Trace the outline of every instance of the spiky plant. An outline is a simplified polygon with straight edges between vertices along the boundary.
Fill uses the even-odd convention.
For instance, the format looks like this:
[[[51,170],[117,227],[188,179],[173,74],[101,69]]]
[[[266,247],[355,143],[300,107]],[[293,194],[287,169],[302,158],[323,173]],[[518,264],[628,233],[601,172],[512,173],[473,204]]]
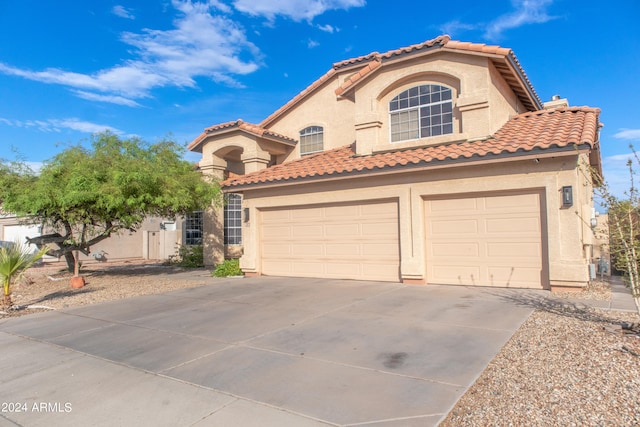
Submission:
[[[30,252],[28,246],[20,243],[16,243],[5,247],[0,247],[0,279],[3,283],[4,299],[4,305],[10,308],[13,304],[11,297],[11,287],[14,282],[20,278],[25,271],[45,255],[49,247],[45,247],[35,252]]]

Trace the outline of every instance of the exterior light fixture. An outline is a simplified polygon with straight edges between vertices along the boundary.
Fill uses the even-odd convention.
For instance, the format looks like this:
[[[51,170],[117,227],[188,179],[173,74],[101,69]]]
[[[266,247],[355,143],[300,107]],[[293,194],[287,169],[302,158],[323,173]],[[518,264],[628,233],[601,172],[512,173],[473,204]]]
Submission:
[[[572,206],[573,206],[573,201],[572,186],[563,186],[562,189],[562,207],[564,208],[568,208]]]

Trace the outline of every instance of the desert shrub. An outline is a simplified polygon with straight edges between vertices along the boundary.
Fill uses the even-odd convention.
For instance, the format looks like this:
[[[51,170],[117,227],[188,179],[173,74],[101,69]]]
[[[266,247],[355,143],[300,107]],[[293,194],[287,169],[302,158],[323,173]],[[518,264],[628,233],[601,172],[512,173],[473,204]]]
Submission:
[[[169,260],[171,264],[174,264],[186,268],[199,268],[204,267],[203,250],[203,246],[193,245],[182,245],[178,247],[175,255],[171,256]]]
[[[243,274],[239,266],[239,259],[228,259],[221,264],[217,265],[212,275],[216,277],[238,276],[242,276]]]

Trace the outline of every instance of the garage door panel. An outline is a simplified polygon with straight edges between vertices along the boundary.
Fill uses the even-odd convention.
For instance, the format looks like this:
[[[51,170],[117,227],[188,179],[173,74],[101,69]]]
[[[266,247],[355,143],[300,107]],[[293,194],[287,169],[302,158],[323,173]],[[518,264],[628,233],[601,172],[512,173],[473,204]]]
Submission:
[[[391,241],[396,242],[397,241],[398,231],[397,219],[391,219],[386,222],[381,222],[365,223],[361,224],[361,230],[362,236],[368,236],[372,238],[378,238],[385,237]]]
[[[428,210],[433,213],[447,213],[459,214],[460,211],[469,210],[474,210],[478,209],[478,202],[476,199],[468,198],[459,198],[455,199],[450,199],[438,200],[437,204],[430,205]]]
[[[542,252],[539,242],[515,242],[511,241],[509,242],[492,242],[487,244],[487,253],[488,257],[496,259],[512,259],[510,258],[523,259],[519,262],[524,262],[529,259],[532,263],[537,263],[537,255]]]
[[[332,278],[342,277],[356,273],[359,277],[362,273],[362,268],[361,263],[357,262],[334,262],[329,266],[325,264],[325,275],[328,277],[334,277]]]
[[[306,225],[292,225],[290,228],[290,232],[286,236],[297,239],[306,238],[322,238],[324,233],[324,229],[320,226]]]
[[[264,229],[264,237],[268,239],[275,236],[287,237],[291,237],[292,235],[292,231],[290,227],[280,226],[275,225],[277,226],[271,226],[267,228]]]
[[[340,219],[338,220],[357,218],[360,214],[360,205],[342,205],[340,206],[334,206],[323,208],[324,212],[324,217],[328,219]]]
[[[349,224],[337,225],[329,224],[324,227],[325,236],[329,238],[339,236],[356,238],[362,235],[360,228],[358,224]]]
[[[291,245],[287,244],[268,243],[263,246],[263,250],[268,253],[271,254],[271,258],[289,256],[292,254],[292,250]]]
[[[398,281],[400,273],[398,263],[379,262],[377,263],[365,263],[361,264],[363,270],[361,273],[361,280],[387,281]]]
[[[291,254],[295,254],[296,257],[300,257],[304,258],[313,256],[314,257],[319,257],[324,255],[324,250],[322,245],[318,244],[310,244],[306,243],[296,242],[291,245]]]
[[[528,212],[539,207],[539,195],[535,193],[526,194],[495,196],[483,199],[486,210],[490,211],[492,210],[502,212],[506,210],[513,212],[523,211]]]
[[[479,230],[478,221],[473,219],[464,220],[454,219],[444,219],[442,220],[433,220],[430,228],[432,233],[436,235],[465,235],[469,233],[478,233]]]
[[[290,221],[291,220],[291,216],[290,212],[286,211],[267,211],[263,216],[262,221],[264,224],[268,224],[273,223],[278,224]]]
[[[540,282],[540,270],[534,267],[528,268],[523,267],[515,268],[504,266],[500,266],[488,268],[488,276],[490,280],[489,286],[506,287],[527,287],[527,284],[536,281]]]
[[[427,238],[426,245],[427,279],[428,283],[492,286],[509,286],[542,288],[541,280],[543,264],[542,255],[542,233],[540,196],[537,192],[525,194],[505,194],[477,196],[467,196],[460,198],[425,200],[425,206]]]
[[[540,222],[539,217],[505,217],[501,218],[490,218],[485,221],[486,228],[484,229],[489,233],[512,233],[516,232],[521,233],[529,232],[539,236],[540,230]]]
[[[431,250],[429,254],[431,259],[442,257],[453,258],[459,255],[462,255],[470,257],[480,257],[480,249],[478,244],[474,242],[444,242],[442,243],[433,243],[431,246]]]
[[[327,257],[353,257],[359,254],[361,250],[359,243],[354,243],[334,244],[329,243],[325,244],[326,252]]]
[[[290,221],[308,223],[308,221],[322,218],[323,214],[322,210],[317,208],[309,208],[309,209],[285,211],[269,211],[269,215],[273,212],[286,212],[286,214],[282,214],[282,221]]]
[[[396,202],[377,202],[348,205],[327,205],[310,207],[274,209],[261,211],[260,255],[262,260],[262,273],[269,275],[289,275],[305,277],[319,277],[399,281],[399,243],[398,210]],[[289,230],[285,233],[273,231],[277,228],[280,232],[283,227]],[[289,247],[288,252],[281,247]],[[375,274],[377,278],[373,278],[370,274]],[[287,211],[287,215],[280,212]]]
[[[478,279],[480,276],[480,270],[478,266],[464,265],[452,265],[450,266],[435,266],[433,269],[432,276],[434,283],[450,284],[471,285],[477,284]]]
[[[263,260],[263,268],[267,269],[273,272],[272,274],[277,275],[287,276],[292,274],[291,267],[291,263],[286,262],[281,260],[273,259]]]
[[[385,259],[389,253],[392,253],[397,250],[397,244],[391,243],[363,243],[361,247],[362,247],[362,254],[365,258],[370,260],[374,257],[381,260]]]

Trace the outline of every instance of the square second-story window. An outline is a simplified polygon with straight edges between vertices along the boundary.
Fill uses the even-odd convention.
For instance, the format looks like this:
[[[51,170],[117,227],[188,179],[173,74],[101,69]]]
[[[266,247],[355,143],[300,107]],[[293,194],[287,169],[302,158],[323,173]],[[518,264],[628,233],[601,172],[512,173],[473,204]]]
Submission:
[[[300,154],[304,155],[318,152],[323,151],[323,127],[319,126],[310,126],[300,131]]]
[[[242,195],[230,193],[225,195],[224,216],[224,245],[242,245]]]
[[[389,104],[391,142],[396,142],[442,135],[453,133],[453,105],[451,89],[440,85],[420,85],[404,91],[391,100]]]

